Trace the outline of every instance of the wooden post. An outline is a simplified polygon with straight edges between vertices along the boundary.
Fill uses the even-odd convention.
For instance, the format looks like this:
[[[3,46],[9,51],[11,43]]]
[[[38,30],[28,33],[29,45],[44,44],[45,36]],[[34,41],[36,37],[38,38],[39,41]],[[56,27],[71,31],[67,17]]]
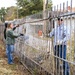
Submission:
[[[43,18],[46,19],[47,18],[47,14],[46,10],[47,8],[48,0],[43,0]],[[44,21],[43,29],[43,33],[46,34],[47,25],[47,21]],[[44,36],[45,36],[45,35],[44,34]]]

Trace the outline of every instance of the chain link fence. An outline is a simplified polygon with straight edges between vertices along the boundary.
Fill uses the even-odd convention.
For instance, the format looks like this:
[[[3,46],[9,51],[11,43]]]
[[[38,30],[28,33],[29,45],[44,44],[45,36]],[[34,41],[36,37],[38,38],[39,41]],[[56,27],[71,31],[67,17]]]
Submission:
[[[4,28],[5,28],[3,24],[0,24],[0,40],[2,40],[3,42],[4,38]]]

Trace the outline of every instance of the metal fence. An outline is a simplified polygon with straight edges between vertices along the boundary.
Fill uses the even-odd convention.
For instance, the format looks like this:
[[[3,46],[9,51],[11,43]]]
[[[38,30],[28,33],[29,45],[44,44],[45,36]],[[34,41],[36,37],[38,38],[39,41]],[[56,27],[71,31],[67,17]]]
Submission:
[[[40,12],[40,13],[29,16],[28,16],[25,18],[21,19],[17,21],[19,24],[23,24],[15,31],[17,32],[21,32],[25,34],[25,36],[23,37],[18,38],[16,41],[15,47],[16,47],[15,51],[21,59],[22,63],[26,65],[31,72],[35,75],[50,75],[48,74],[55,75],[75,75],[75,12],[72,6],[72,0],[71,0],[70,7],[67,0],[67,2],[56,6],[56,7],[54,6],[52,11],[48,10],[47,10],[44,12]],[[62,34],[60,29],[60,31],[55,31],[58,32],[57,35],[56,36],[54,32],[54,34],[55,36],[51,38],[47,36],[46,35],[50,32],[55,29],[59,29],[57,28],[59,27],[57,21],[58,23],[58,17],[64,20],[61,22],[63,23],[62,26],[63,24]],[[55,43],[53,40],[55,37],[57,42],[59,40],[58,37],[58,36],[60,37],[62,35],[64,35],[64,38],[63,36],[62,39],[63,41],[65,37],[66,43],[67,48],[66,50],[64,45],[63,43],[61,44],[56,43],[54,46],[54,42]],[[64,34],[64,30],[65,28],[63,27],[66,27],[66,34],[65,36]],[[56,47],[58,49],[55,49],[55,45]],[[65,57],[64,59],[64,55],[65,53]],[[59,36],[58,34],[60,34],[60,36]],[[62,45],[62,47],[59,46]],[[25,31],[26,28],[26,33]],[[63,50],[65,49],[65,51]],[[55,53],[56,51],[56,55]]]
[[[5,28],[3,24],[0,24],[0,40],[4,41],[2,40],[4,40],[4,34],[3,31],[4,33],[4,28]]]
[[[71,1],[70,5],[68,4],[68,0],[67,2],[56,6],[55,8],[55,5],[52,9],[52,11],[48,10],[44,11],[45,12],[40,12],[40,13],[29,16],[26,17],[22,19],[18,19],[18,20],[14,22],[20,24],[21,24],[20,27],[15,30],[16,33],[22,33],[25,35],[16,39],[15,47],[15,51],[16,55],[18,55],[19,56],[21,60],[20,61],[24,64],[22,65],[27,66],[28,70],[34,75],[75,75],[75,12],[72,6],[72,0]],[[58,29],[59,31],[58,27],[59,29],[58,22],[58,17],[64,20],[62,21],[63,29],[62,27],[62,32],[61,34],[61,29],[59,32]],[[56,41],[58,41],[58,39],[61,36],[62,40],[64,40],[65,37],[66,43],[64,47],[64,43],[60,44],[61,41],[59,41],[59,44],[54,42],[53,40],[56,38]],[[50,32],[52,31],[55,30],[56,32],[54,34],[55,36],[51,38],[48,36],[46,35]],[[0,25],[0,35],[1,37],[1,33],[3,30]],[[57,31],[57,35],[55,35],[55,34]],[[67,49],[65,49],[65,47],[66,45]],[[64,32],[65,27],[66,29]],[[62,35],[63,35],[65,36],[63,37]],[[60,35],[60,36],[59,37],[59,33]],[[62,44],[62,48],[61,46]],[[64,34],[65,32],[65,35]]]

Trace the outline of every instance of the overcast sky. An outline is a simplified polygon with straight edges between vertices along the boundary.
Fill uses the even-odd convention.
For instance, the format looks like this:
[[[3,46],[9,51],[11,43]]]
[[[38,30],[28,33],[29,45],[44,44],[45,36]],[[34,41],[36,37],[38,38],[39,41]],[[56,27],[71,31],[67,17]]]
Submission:
[[[6,8],[11,6],[15,6],[16,4],[16,0],[0,0],[0,9],[2,7],[6,7]]]
[[[67,5],[67,1],[68,1],[68,5],[71,5],[71,0],[52,0],[53,2],[54,7],[56,5],[60,5],[61,2],[61,5],[64,1]],[[72,0],[73,7],[75,7],[75,0]]]
[[[16,0],[0,0],[0,9],[2,7],[6,7],[6,8],[11,6],[15,6],[16,4]],[[58,5],[63,2],[69,1],[69,5],[70,5],[70,1],[72,0],[52,0],[53,2],[53,4],[54,6],[58,4]],[[75,0],[73,0],[73,6],[75,6],[75,3],[74,5],[75,1]]]

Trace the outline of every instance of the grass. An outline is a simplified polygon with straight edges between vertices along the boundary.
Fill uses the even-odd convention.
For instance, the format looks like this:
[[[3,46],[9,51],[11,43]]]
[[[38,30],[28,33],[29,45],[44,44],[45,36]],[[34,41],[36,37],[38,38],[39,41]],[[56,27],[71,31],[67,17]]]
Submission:
[[[19,63],[19,59],[16,57],[14,60],[14,64],[13,65],[9,65],[7,62],[7,58],[5,54],[4,44],[0,39],[0,75],[29,75],[28,71]]]

